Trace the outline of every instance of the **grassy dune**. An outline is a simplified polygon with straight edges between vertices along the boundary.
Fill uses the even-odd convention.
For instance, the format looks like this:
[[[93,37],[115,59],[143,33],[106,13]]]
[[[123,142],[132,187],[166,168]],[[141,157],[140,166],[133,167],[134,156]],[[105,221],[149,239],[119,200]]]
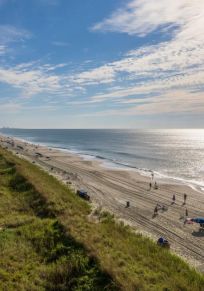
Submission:
[[[0,290],[110,290],[204,290],[204,277],[197,273],[178,257],[163,249],[158,248],[152,241],[139,235],[134,234],[129,227],[125,226],[121,223],[116,223],[110,213],[97,213],[100,222],[96,223],[89,219],[90,206],[57,180],[29,162],[20,159],[0,148],[0,249],[1,253],[0,262]]]

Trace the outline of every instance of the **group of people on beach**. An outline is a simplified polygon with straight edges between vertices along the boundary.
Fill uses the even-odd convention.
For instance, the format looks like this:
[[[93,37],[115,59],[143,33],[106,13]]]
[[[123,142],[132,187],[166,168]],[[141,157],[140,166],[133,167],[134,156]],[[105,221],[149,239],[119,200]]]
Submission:
[[[154,189],[158,189],[158,185],[156,181],[154,183]],[[153,186],[151,181],[149,184],[150,190],[151,190]]]
[[[158,215],[158,211],[160,210],[164,211],[168,210],[168,207],[164,206],[165,205],[160,205],[158,202],[154,209],[154,213],[153,215],[154,217]],[[151,175],[151,180],[149,184],[149,190],[151,190],[154,184],[154,189],[158,189],[158,185],[156,181],[154,181],[154,173],[152,170]],[[172,205],[176,203],[176,196],[177,195],[173,194],[172,199]],[[186,205],[187,195],[185,192],[183,198],[184,200],[183,205]],[[185,212],[185,216],[188,217],[188,210],[186,207]]]
[[[158,211],[161,210],[167,210],[165,206],[163,204],[162,206],[159,204],[157,204],[154,209],[154,216],[157,216],[158,215]],[[176,203],[176,196],[177,195],[173,194],[172,199],[172,205]],[[184,199],[183,205],[186,205],[187,195],[185,192],[183,197]],[[188,217],[188,210],[186,207],[185,212],[185,216]]]
[[[184,200],[183,205],[187,204],[186,203],[187,198],[187,194],[185,192],[184,194]],[[176,200],[176,197],[174,193],[172,199],[172,204],[175,204]]]

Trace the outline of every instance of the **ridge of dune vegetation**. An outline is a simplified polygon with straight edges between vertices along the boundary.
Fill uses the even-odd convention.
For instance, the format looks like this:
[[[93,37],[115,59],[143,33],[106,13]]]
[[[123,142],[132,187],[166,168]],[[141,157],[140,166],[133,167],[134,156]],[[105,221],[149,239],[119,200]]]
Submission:
[[[203,290],[204,282],[204,277],[193,269],[181,259],[167,250],[159,248],[153,241],[139,234],[135,234],[129,227],[120,222],[115,221],[113,215],[106,212],[95,211],[94,215],[96,219],[90,219],[91,208],[89,204],[78,197],[66,186],[61,183],[55,178],[36,166],[25,160],[19,158],[0,147],[0,249],[1,253],[0,264],[0,290],[110,290]]]

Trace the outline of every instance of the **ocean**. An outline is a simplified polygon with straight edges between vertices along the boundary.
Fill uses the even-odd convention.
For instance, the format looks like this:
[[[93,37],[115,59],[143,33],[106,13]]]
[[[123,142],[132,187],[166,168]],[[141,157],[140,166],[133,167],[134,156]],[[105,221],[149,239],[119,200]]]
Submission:
[[[90,129],[17,129],[5,128],[0,130],[4,135],[11,136],[31,142],[44,145],[78,154],[87,159],[97,159],[102,161],[104,166],[108,167],[128,169],[133,169],[146,175],[150,175],[150,171],[154,171],[155,175],[157,179],[167,179],[175,182],[188,184],[204,191],[204,129],[176,129],[148,130]]]

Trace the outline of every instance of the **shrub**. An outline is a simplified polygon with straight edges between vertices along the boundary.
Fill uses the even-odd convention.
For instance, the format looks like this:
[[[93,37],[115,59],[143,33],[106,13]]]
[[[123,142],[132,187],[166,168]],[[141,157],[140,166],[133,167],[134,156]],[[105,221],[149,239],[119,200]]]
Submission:
[[[27,191],[31,189],[32,187],[32,185],[28,182],[27,181],[25,178],[17,173],[14,175],[13,175],[10,181],[9,185],[13,190],[21,192]]]

